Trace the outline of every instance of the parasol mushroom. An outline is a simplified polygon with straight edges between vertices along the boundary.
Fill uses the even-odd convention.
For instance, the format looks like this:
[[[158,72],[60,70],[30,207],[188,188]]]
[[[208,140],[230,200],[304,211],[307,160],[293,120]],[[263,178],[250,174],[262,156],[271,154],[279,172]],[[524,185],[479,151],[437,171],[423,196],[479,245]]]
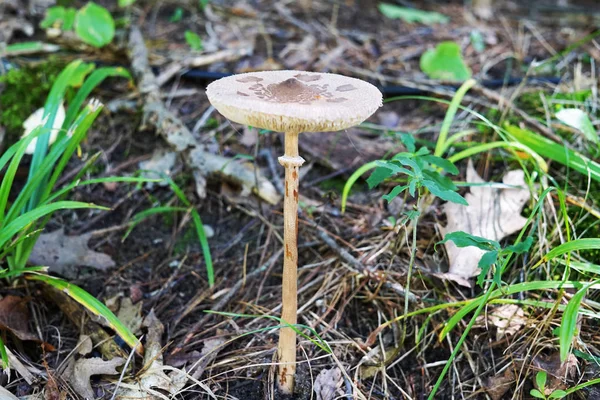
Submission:
[[[297,71],[266,71],[241,74],[223,78],[208,85],[206,93],[211,104],[224,116],[230,120],[242,124],[285,133],[285,154],[277,160],[285,169],[284,218],[284,257],[282,295],[282,321],[293,326],[297,321],[297,260],[299,167],[305,162],[299,155],[298,142],[300,132],[327,132],[343,130],[361,123],[375,112],[382,105],[382,94],[375,86],[360,80],[335,74]],[[279,371],[278,384],[280,392],[289,394],[293,393],[296,357],[296,332],[289,327],[283,327],[280,333],[278,352]]]

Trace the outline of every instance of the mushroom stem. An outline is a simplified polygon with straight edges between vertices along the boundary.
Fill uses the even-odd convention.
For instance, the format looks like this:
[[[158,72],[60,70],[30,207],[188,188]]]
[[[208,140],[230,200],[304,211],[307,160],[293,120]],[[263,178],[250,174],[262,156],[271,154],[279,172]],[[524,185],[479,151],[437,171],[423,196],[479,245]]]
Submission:
[[[284,258],[282,292],[282,319],[286,324],[295,325],[297,321],[297,270],[298,254],[297,250],[298,220],[299,167],[304,163],[304,159],[299,156],[298,145],[298,133],[289,132],[285,134],[285,155],[278,158],[279,163],[285,168],[284,219]],[[296,366],[296,333],[292,328],[282,327],[280,333],[278,351],[278,360],[279,364],[278,383],[279,389],[282,393],[289,394],[293,393],[294,381]]]

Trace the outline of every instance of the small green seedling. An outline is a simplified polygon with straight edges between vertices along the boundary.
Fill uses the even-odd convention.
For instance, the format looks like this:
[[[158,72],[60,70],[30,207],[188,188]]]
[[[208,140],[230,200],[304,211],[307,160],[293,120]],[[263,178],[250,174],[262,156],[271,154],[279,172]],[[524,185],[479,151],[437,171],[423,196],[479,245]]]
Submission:
[[[547,375],[546,371],[539,371],[536,375],[536,383],[537,389],[534,388],[530,391],[530,395],[536,398],[547,400],[552,399],[559,399],[564,398],[567,394],[567,392],[563,390],[555,390],[547,396],[545,394],[546,390],[545,386],[547,381]]]
[[[188,29],[185,33],[185,38],[187,43],[193,51],[201,51],[203,48],[203,44],[202,40],[200,36],[194,32]]]

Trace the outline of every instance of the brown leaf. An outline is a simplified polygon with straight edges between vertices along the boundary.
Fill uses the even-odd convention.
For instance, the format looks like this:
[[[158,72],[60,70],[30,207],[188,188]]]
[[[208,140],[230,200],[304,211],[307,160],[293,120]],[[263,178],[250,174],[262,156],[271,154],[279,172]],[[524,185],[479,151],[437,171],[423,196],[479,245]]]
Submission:
[[[26,304],[27,300],[17,296],[8,295],[0,300],[0,329],[8,330],[21,340],[28,340],[39,341],[39,338],[32,334],[29,330],[29,311]]]
[[[484,383],[484,387],[490,397],[494,400],[498,400],[502,399],[505,393],[514,385],[515,377],[514,372],[512,368],[507,368],[503,374],[499,374],[488,378]]]
[[[74,236],[65,236],[64,230],[60,229],[50,233],[40,235],[34,247],[29,259],[29,264],[49,266],[51,271],[69,277],[76,275],[73,267],[82,266],[86,266],[101,270],[105,270],[115,266],[115,263],[109,255],[91,250],[87,244],[91,237],[91,233]]]
[[[567,378],[576,374],[578,362],[577,359],[573,354],[569,354],[569,356],[565,362],[561,364],[559,352],[556,352],[548,356],[538,356],[532,361],[532,365],[539,370],[543,370],[547,372],[547,381],[545,387],[545,394],[548,395],[554,391],[559,389],[563,390],[567,388]]]
[[[63,374],[63,378],[67,381],[78,394],[85,398],[90,399],[96,398],[90,382],[90,377],[94,375],[116,375],[120,373],[115,368],[124,364],[125,360],[119,357],[106,361],[100,358],[96,357],[94,358],[86,358],[80,359],[68,366]]]
[[[465,197],[469,206],[448,202],[443,206],[447,217],[447,226],[439,227],[442,234],[458,231],[462,231],[491,240],[499,241],[521,229],[526,224],[526,219],[520,215],[524,204],[530,199],[530,193],[525,183],[523,170],[514,170],[506,173],[503,178],[504,185],[518,186],[515,188],[496,188],[488,186],[473,186]],[[458,248],[453,242],[449,241],[444,244],[449,260],[449,273],[445,275],[449,278],[457,277],[459,283],[464,284],[465,280],[478,274],[478,264],[484,251],[473,246]],[[476,172],[470,160],[467,170],[467,182],[480,184],[485,182]]]

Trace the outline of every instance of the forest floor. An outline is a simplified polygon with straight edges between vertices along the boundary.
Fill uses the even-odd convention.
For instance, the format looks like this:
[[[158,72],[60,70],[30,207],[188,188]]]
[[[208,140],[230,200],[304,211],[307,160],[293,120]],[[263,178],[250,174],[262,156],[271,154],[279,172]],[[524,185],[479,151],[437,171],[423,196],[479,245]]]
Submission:
[[[74,189],[71,199],[107,206],[108,210],[58,211],[46,227],[47,232],[62,230],[69,236],[89,235],[89,248],[112,259],[110,266],[66,268],[60,274],[104,302],[149,347],[156,346],[170,383],[157,383],[148,398],[247,400],[281,398],[273,391],[279,322],[271,318],[281,312],[282,203],[244,189],[240,177],[220,168],[207,169],[191,156],[189,143],[177,148],[177,129],[160,119],[162,110],[146,121],[147,100],[136,65],[130,26],[141,31],[165,110],[177,116],[202,152],[226,157],[237,166],[254,170],[279,196],[283,171],[276,158],[283,154],[282,134],[261,131],[229,122],[211,107],[203,90],[210,81],[227,74],[274,69],[291,69],[338,73],[366,80],[380,87],[387,102],[363,125],[336,133],[301,133],[300,154],[307,160],[301,171],[299,242],[299,323],[306,327],[298,345],[296,399],[424,399],[430,393],[473,314],[466,314],[442,340],[441,331],[462,306],[487,292],[470,277],[466,286],[447,278],[448,262],[439,228],[447,224],[443,199],[435,198],[421,213],[416,232],[414,267],[409,274],[413,244],[412,223],[403,213],[423,205],[408,195],[390,202],[381,199],[391,186],[387,183],[371,189],[361,177],[351,190],[344,214],[341,209],[342,190],[350,175],[365,164],[406,150],[399,134],[411,133],[419,146],[433,147],[457,83],[429,79],[419,68],[420,55],[443,41],[459,43],[464,60],[478,82],[463,100],[449,132],[473,131],[463,141],[484,143],[496,140],[494,130],[480,128],[472,110],[488,118],[496,127],[508,123],[569,144],[570,148],[593,159],[598,157],[598,146],[585,140],[572,128],[557,125],[554,115],[556,94],[592,93],[577,104],[588,109],[598,129],[597,68],[600,44],[592,38],[578,43],[598,27],[598,17],[579,9],[525,8],[509,1],[488,20],[457,2],[433,7],[450,18],[448,24],[410,24],[383,16],[374,2],[363,0],[333,2],[213,1],[202,11],[194,3],[139,1],[124,14],[108,1],[100,2],[130,23],[105,49],[90,50],[66,35],[51,39],[62,47],[56,54],[5,57],[1,65],[26,71],[36,77],[29,82],[2,86],[0,97],[15,102],[52,79],[73,58],[131,69],[135,84],[111,77],[93,95],[106,104],[77,157],[70,161],[66,176],[74,176],[92,154],[101,153],[87,177],[132,176],[140,170],[157,169],[168,174],[197,209],[207,234],[216,284],[209,286],[206,261],[189,212],[160,213],[140,221],[125,238],[135,215],[149,208],[183,206],[168,185],[104,183]],[[557,331],[564,306],[576,291],[550,290],[505,293],[485,308],[453,360],[435,398],[529,398],[538,371],[547,371],[549,391],[569,388],[597,377],[600,348],[596,348],[598,305],[591,294],[584,302],[587,312],[578,322],[578,355],[561,364]],[[1,296],[20,300],[19,306],[0,301],[0,319],[5,343],[22,366],[2,375],[0,383],[18,398],[82,398],[77,386],[90,375],[76,376],[72,360],[130,356],[130,348],[63,294],[33,282],[20,280],[0,288]],[[528,232],[536,238],[535,252],[511,259],[501,279],[507,285],[564,279],[563,271],[549,264],[532,269],[544,252],[565,240],[557,197],[552,197]],[[597,237],[598,183],[549,160],[548,177],[572,199],[567,208],[573,237]],[[112,399],[116,388],[135,387],[148,377],[141,357],[132,356],[124,375],[93,375],[90,383],[96,399]],[[507,171],[523,168],[523,160],[508,150],[491,150],[469,158],[484,182],[500,182]],[[9,20],[25,21],[35,28],[34,38],[46,39],[38,26],[44,11],[24,10],[9,0],[4,6],[0,27],[7,40]],[[202,36],[203,51],[191,53],[184,37],[188,29]],[[25,117],[44,104],[44,93],[22,105]],[[4,126],[4,151],[22,131]],[[461,159],[455,182],[467,181],[468,159]],[[516,305],[509,316],[493,317],[501,305]],[[35,338],[21,341],[10,319]],[[9,31],[13,41],[33,40],[17,29]],[[579,254],[593,265],[600,262],[596,251]],[[90,353],[77,353],[89,336],[95,347]],[[574,398],[594,398],[594,387],[577,392]],[[532,195],[522,215],[528,217],[538,197]],[[115,341],[112,350],[98,350],[101,340]],[[544,301],[557,307],[542,308],[526,301]],[[23,164],[20,178],[26,178],[29,165]],[[514,235],[501,243],[512,244]]]

